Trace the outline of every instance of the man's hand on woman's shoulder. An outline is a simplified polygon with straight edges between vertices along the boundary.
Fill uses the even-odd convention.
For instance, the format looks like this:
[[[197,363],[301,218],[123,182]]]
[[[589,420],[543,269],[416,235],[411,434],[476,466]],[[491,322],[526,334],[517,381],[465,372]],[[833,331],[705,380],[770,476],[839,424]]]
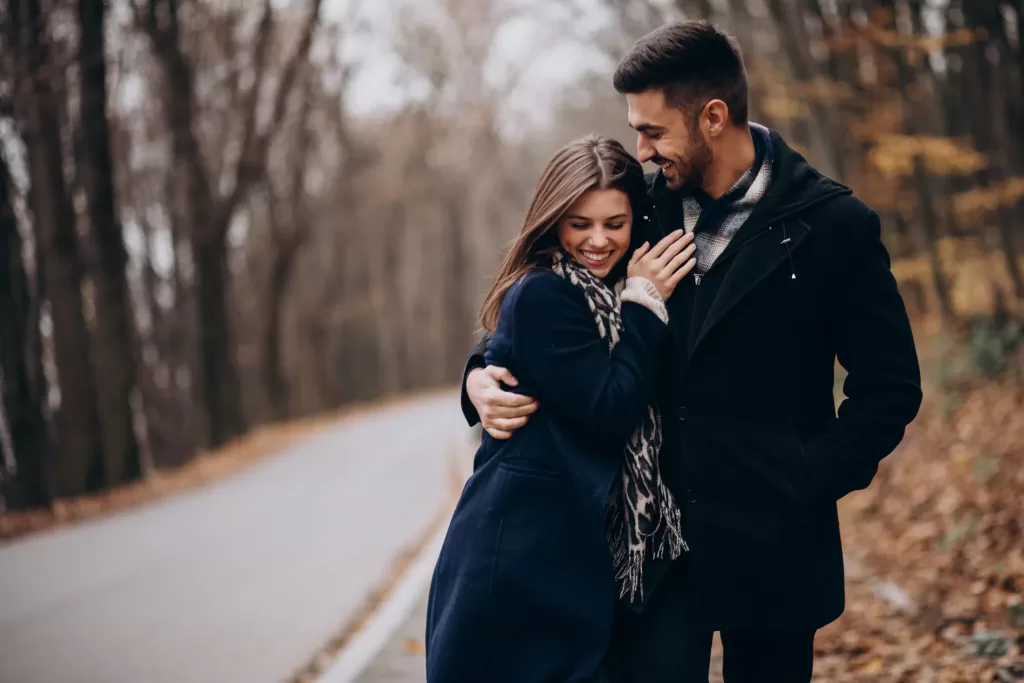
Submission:
[[[536,400],[530,397],[505,391],[501,388],[501,381],[510,386],[518,386],[518,381],[506,368],[495,366],[489,366],[471,371],[466,379],[466,393],[478,412],[482,426],[495,439],[509,439],[513,432],[525,425],[530,417],[539,408]]]

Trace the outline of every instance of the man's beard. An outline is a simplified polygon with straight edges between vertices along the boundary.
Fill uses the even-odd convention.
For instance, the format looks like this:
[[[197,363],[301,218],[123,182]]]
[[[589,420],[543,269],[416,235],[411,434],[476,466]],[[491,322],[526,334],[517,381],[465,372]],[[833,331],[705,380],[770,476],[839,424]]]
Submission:
[[[691,193],[703,187],[712,159],[712,153],[699,130],[693,130],[690,137],[694,142],[693,150],[684,158],[678,158],[670,160],[660,157],[652,160],[660,165],[669,160],[676,169],[676,176],[672,181],[666,180],[669,188],[675,191],[686,194]]]

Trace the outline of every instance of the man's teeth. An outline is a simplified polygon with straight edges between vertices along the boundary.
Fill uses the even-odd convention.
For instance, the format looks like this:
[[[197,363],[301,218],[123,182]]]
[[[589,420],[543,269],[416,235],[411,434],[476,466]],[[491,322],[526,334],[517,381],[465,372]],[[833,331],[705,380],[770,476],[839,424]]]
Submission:
[[[584,251],[580,252],[589,260],[596,262],[605,261],[610,255],[610,253],[599,253]]]

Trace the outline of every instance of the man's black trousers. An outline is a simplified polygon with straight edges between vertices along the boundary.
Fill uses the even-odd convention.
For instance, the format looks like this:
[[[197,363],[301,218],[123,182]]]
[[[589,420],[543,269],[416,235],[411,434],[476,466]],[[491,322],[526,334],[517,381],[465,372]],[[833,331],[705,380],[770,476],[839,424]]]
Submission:
[[[684,559],[668,571],[642,614],[622,608],[617,609],[612,639],[604,671],[604,679],[611,683],[707,683],[708,679],[713,632],[688,625],[680,593],[688,578]],[[790,631],[758,629],[737,629],[720,631],[723,648],[723,672],[725,683],[808,683],[812,677],[814,631]]]

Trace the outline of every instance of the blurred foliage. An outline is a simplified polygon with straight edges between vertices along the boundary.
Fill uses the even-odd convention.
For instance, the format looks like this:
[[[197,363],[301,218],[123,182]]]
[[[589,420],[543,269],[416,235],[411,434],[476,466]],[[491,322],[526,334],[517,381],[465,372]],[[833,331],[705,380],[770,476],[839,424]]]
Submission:
[[[1019,383],[1024,387],[1024,324],[1018,319],[976,314],[966,320],[961,332],[942,331],[936,340],[933,366],[937,385],[946,391],[954,393],[981,386],[991,382]]]

